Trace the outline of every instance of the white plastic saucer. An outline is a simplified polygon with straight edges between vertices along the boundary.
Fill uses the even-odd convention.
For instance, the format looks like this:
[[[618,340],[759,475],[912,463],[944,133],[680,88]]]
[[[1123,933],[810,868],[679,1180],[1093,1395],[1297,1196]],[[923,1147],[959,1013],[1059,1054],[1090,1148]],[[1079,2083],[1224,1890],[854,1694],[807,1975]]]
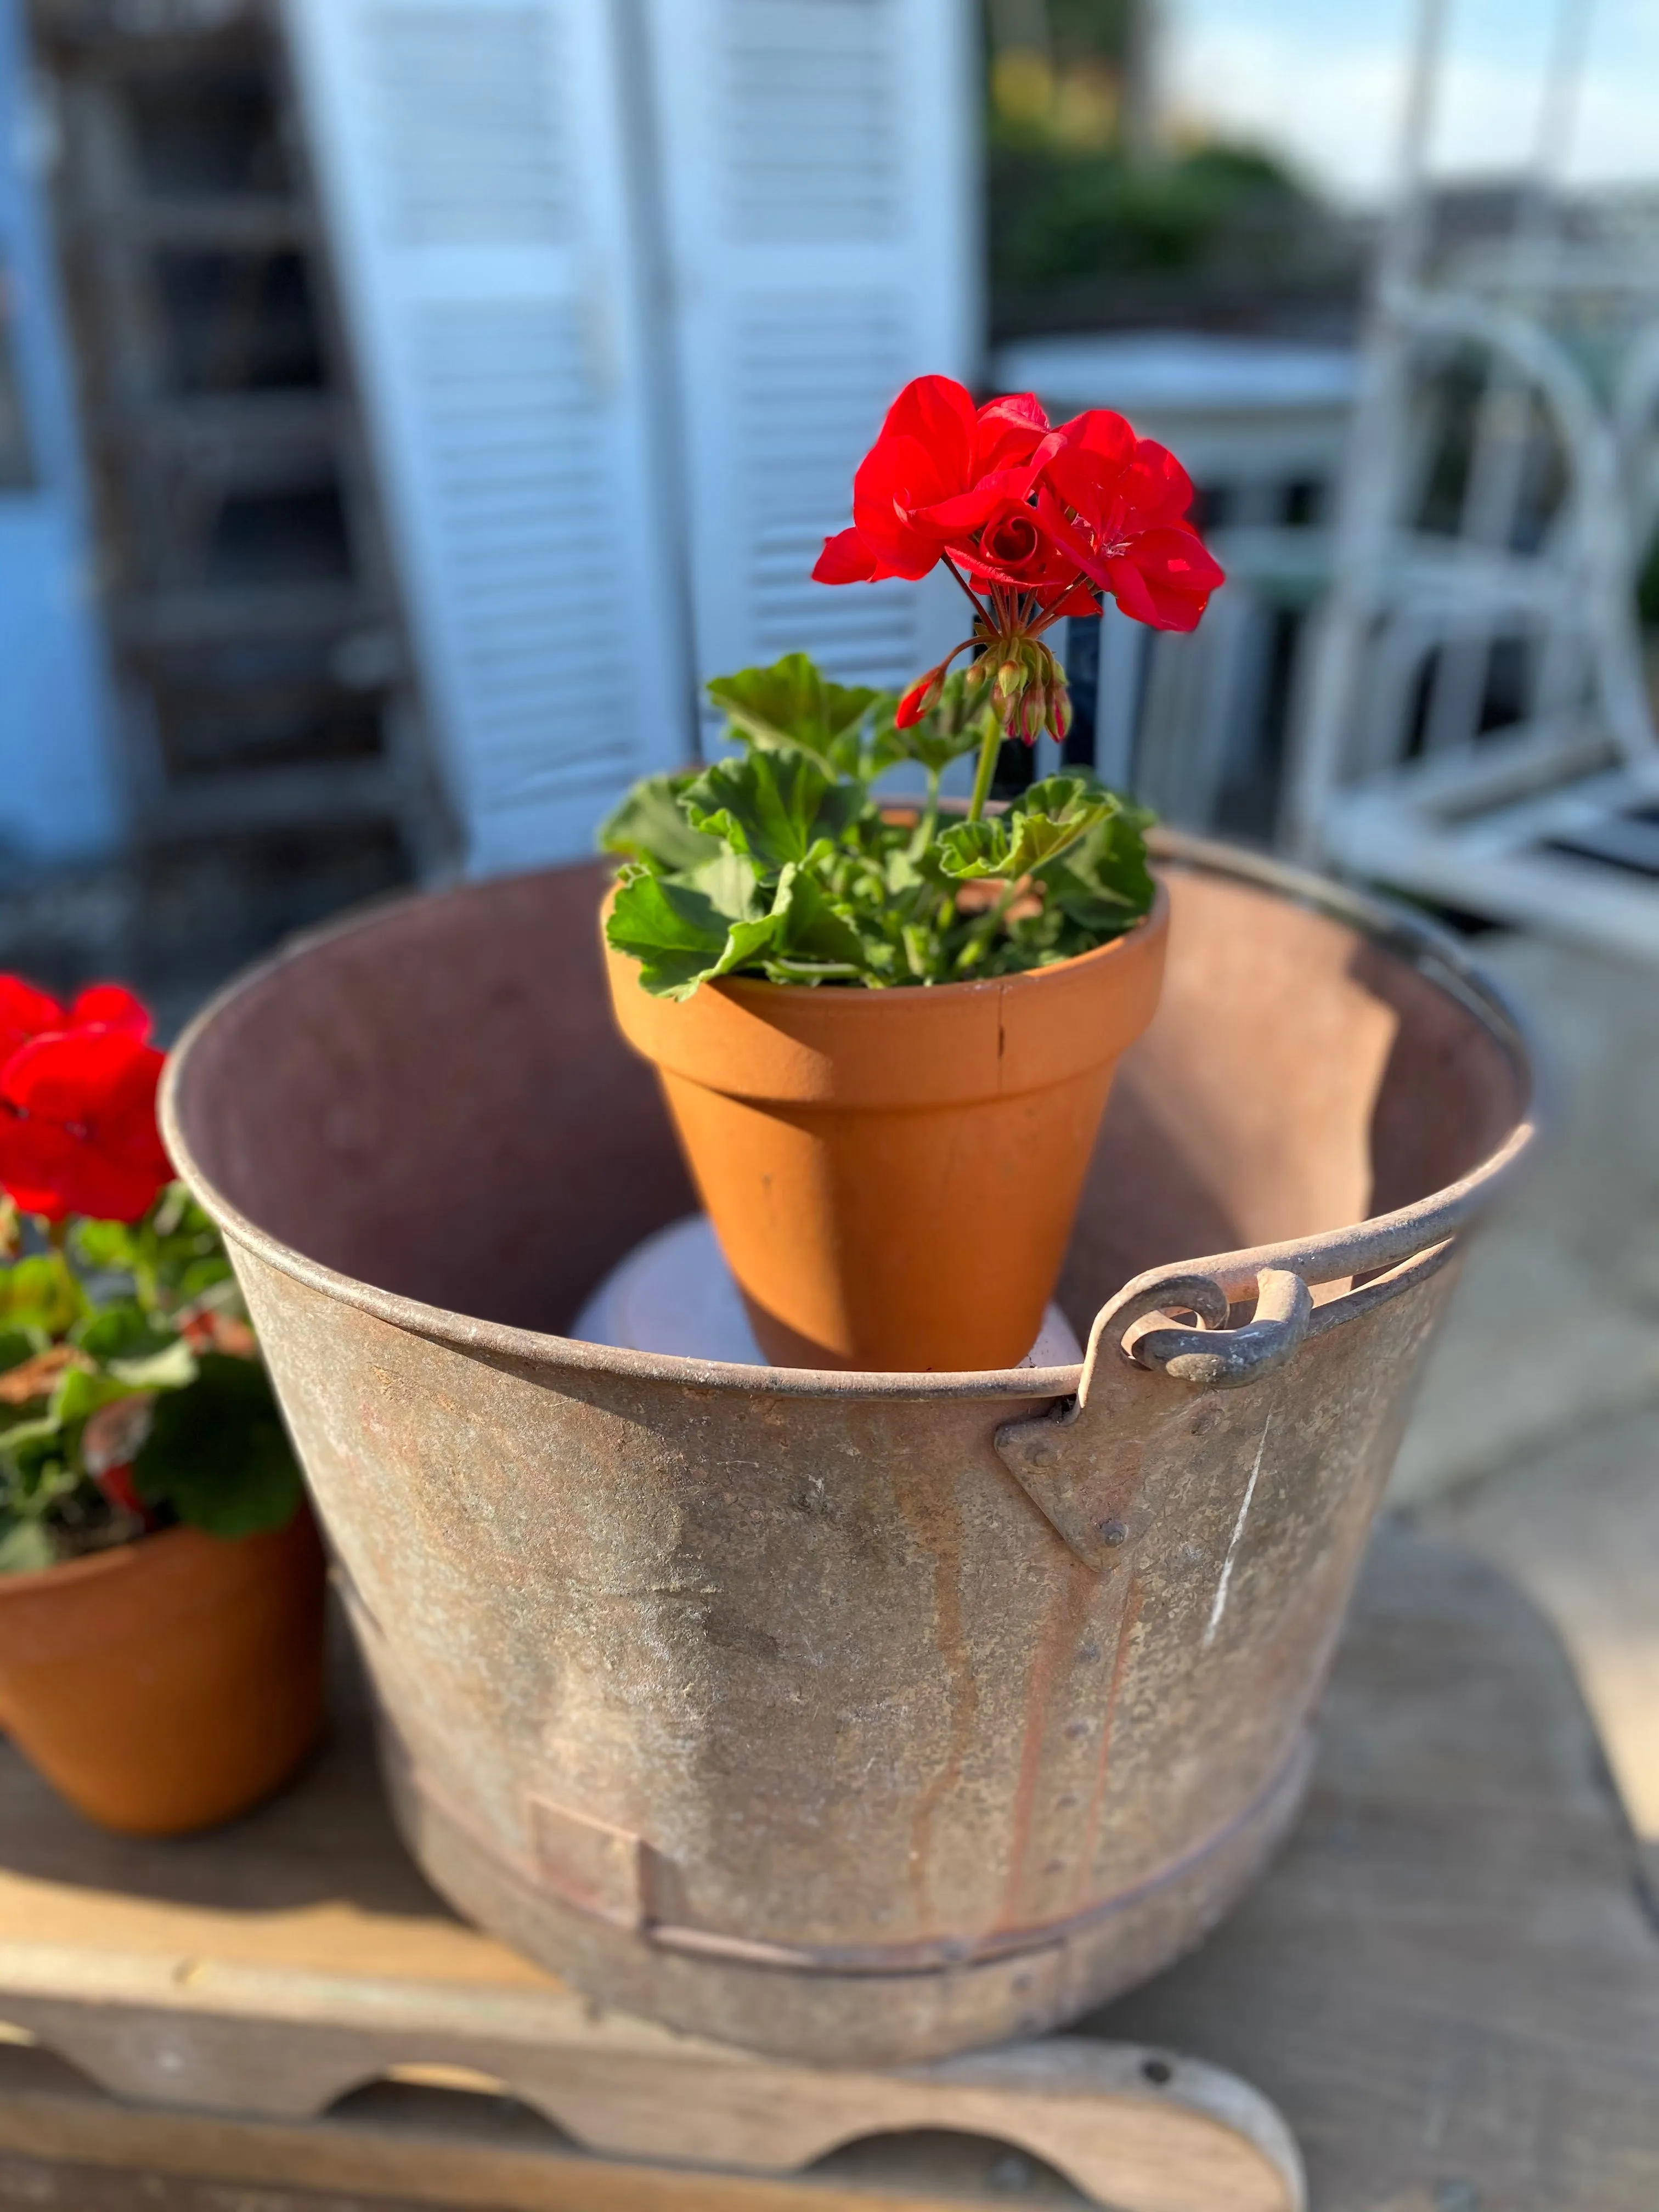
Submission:
[[[750,1364],[768,1364],[754,1337],[743,1302],[707,1216],[699,1212],[653,1234],[625,1257],[590,1297],[569,1334],[580,1340],[620,1348]],[[1044,1367],[1075,1364],[1083,1357],[1077,1337],[1058,1307],[1050,1304],[1036,1344],[1019,1366]]]

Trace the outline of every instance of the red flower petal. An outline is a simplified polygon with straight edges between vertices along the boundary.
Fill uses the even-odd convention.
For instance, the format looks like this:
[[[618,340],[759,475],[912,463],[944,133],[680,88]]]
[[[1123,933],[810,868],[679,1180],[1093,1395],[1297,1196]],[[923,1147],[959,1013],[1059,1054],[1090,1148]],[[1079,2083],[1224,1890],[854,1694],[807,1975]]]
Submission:
[[[873,580],[884,574],[877,552],[855,526],[825,539],[823,550],[811,574],[814,580],[829,585]]]
[[[1095,533],[1085,522],[1074,521],[1046,484],[1039,492],[1037,513],[1046,532],[1081,570],[1097,585],[1105,587],[1109,582],[1106,562],[1097,548]]]
[[[1065,451],[1087,453],[1110,468],[1126,465],[1133,456],[1139,442],[1127,418],[1109,410],[1090,410],[1074,417],[1060,428]]]
[[[898,436],[914,440],[934,458],[938,468],[960,487],[972,482],[978,438],[977,414],[969,392],[953,380],[939,375],[928,375],[914,380],[902,389],[889,409],[878,443]]]
[[[1185,632],[1196,628],[1213,590],[1225,580],[1223,571],[1189,526],[1180,526],[1146,532],[1122,556],[1108,560],[1112,590],[1126,612],[1155,628]]]
[[[148,1038],[152,1024],[149,1012],[132,993],[118,984],[108,982],[90,986],[80,993],[69,1011],[68,1025],[77,1027],[97,1025],[118,1030],[142,1042]]]
[[[977,411],[976,461],[980,471],[993,471],[1029,461],[1051,429],[1045,412],[1034,392],[1006,396],[989,402]]]
[[[1027,501],[1039,470],[1030,465],[988,473],[967,490],[916,511],[914,519],[918,526],[953,539],[979,529],[991,516],[1013,504],[1022,505]]]
[[[1186,471],[1169,450],[1152,440],[1139,441],[1133,459],[1123,473],[1120,490],[1123,515],[1132,529],[1143,529],[1179,522],[1188,514],[1194,491]]]
[[[44,1036],[22,1047],[0,1071],[0,1098],[15,1111],[0,1117],[0,1177],[23,1204],[22,1190],[55,1202],[30,1208],[55,1214],[64,1211],[129,1221],[140,1218],[172,1174],[155,1121],[155,1100],[164,1055],[119,1030],[89,1028]]]
[[[929,573],[939,557],[945,532],[916,527],[917,520],[930,506],[960,493],[963,480],[946,468],[938,454],[911,436],[883,434],[860,465],[854,480],[854,522],[866,543],[873,547],[886,574],[917,580]]]
[[[1068,586],[1074,580],[1078,562],[1072,554],[1055,541],[1042,513],[1020,501],[1003,499],[988,518],[974,544],[952,549],[956,558],[969,575],[986,582],[1023,591]]]
[[[1158,604],[1136,564],[1126,556],[1109,558],[1104,564],[1107,574],[1107,586],[1121,611],[1133,619],[1157,629],[1167,627],[1159,618]]]
[[[47,1125],[37,1130],[30,1124],[30,1136],[22,1148],[9,1135],[0,1147],[0,1180],[21,1210],[58,1220],[72,1212],[93,1218],[135,1222],[143,1218],[169,1177],[115,1158]]]
[[[38,1123],[7,1112],[0,1116],[0,1183],[22,1211],[57,1220],[73,1209],[64,1194],[64,1182],[74,1176],[74,1140],[51,1123]]]
[[[64,1028],[69,1018],[60,1003],[13,973],[0,975],[0,1066],[31,1036]]]

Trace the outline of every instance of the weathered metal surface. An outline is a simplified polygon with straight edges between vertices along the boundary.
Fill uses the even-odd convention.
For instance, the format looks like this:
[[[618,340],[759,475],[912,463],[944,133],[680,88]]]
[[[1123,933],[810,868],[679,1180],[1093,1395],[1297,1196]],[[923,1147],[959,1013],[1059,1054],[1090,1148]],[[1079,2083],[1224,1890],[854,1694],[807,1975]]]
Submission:
[[[210,1008],[174,1056],[164,1109],[174,1157],[224,1227],[323,1515],[384,1713],[386,1765],[403,1830],[428,1873],[459,1904],[603,1998],[701,2032],[826,2061],[901,2060],[1043,2028],[1152,1971],[1195,1940],[1248,1885],[1297,1809],[1311,1713],[1462,1234],[1528,1141],[1525,1057],[1502,1010],[1436,940],[1315,884],[1175,845],[1170,983],[1158,1023],[1124,1065],[1060,1288],[1074,1321],[1101,1310],[1084,1367],[954,1376],[767,1371],[582,1345],[556,1335],[609,1265],[691,1203],[650,1082],[613,1036],[590,941],[596,873],[569,870],[395,907],[297,949]]]

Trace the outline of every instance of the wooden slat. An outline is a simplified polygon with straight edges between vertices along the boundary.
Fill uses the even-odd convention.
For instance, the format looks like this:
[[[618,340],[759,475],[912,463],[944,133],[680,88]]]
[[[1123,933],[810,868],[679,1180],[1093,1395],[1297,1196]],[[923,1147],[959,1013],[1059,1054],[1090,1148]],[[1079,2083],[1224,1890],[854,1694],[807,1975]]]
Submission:
[[[13,2202],[63,2206],[66,2212],[277,2212],[269,2192],[281,2191],[281,2212],[398,2212],[490,2206],[506,2212],[941,2212],[942,2206],[990,2203],[1005,2208],[1086,2207],[1088,2201],[1051,2169],[994,2142],[907,2139],[864,2147],[805,2177],[700,2172],[685,2166],[596,2158],[501,2100],[390,2086],[367,2094],[348,2116],[295,2125],[228,2121],[198,2115],[135,2111],[62,2088],[6,2089],[7,2068],[0,2063],[0,2195]],[[478,2108],[459,2119],[458,2100]]]

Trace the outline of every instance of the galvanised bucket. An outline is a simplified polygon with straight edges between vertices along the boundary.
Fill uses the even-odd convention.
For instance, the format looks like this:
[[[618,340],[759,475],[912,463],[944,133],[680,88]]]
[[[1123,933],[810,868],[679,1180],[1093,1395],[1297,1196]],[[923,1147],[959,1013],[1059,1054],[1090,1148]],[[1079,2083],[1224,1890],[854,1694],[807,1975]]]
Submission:
[[[1453,949],[1410,921],[1272,865],[1167,838],[1173,931],[1164,1006],[1120,1074],[1058,1295],[1090,1342],[1082,1368],[883,1376],[756,1369],[599,1347],[559,1334],[611,1265],[693,1204],[652,1077],[614,1034],[597,948],[600,869],[586,866],[409,900],[306,941],[235,986],[196,1021],[169,1066],[164,1126],[180,1171],[223,1227],[320,1510],[381,1707],[386,1767],[401,1829],[424,1871],[459,1907],[599,1999],[696,2032],[823,2062],[899,2062],[1051,2027],[1152,1972],[1194,1942],[1251,1882],[1295,1815],[1309,1768],[1310,1724],[1364,1544],[1467,1229],[1529,1143],[1528,1064],[1510,1018]],[[998,1222],[986,1219],[982,1264],[996,1267]]]

